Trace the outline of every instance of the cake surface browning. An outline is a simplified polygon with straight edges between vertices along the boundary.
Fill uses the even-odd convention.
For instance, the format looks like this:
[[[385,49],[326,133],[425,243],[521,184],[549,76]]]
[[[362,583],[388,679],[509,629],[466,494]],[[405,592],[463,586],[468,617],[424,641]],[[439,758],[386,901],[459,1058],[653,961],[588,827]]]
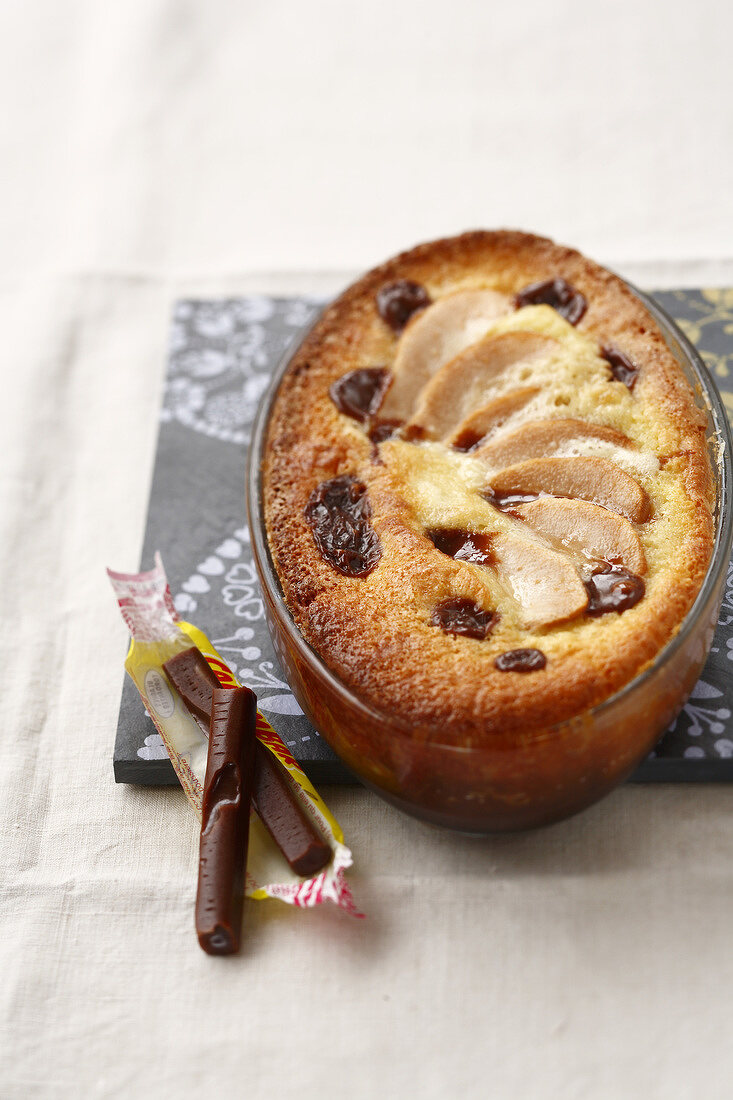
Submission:
[[[572,250],[526,233],[473,232],[417,247],[365,275],[329,307],[290,361],[272,407],[264,452],[263,487],[268,541],[287,605],[305,639],[353,693],[418,739],[471,747],[530,735],[600,704],[645,669],[678,629],[702,584],[713,545],[713,484],[702,413],[652,317],[623,281]]]

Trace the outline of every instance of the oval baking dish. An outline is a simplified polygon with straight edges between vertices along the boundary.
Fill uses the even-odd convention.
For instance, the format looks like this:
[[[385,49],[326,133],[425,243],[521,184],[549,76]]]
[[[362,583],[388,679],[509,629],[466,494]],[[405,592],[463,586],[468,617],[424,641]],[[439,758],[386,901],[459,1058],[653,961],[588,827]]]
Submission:
[[[630,775],[678,713],[696,681],[709,651],[722,596],[732,539],[730,429],[718,391],[700,357],[669,317],[647,296],[624,284],[651,316],[693,392],[698,407],[706,419],[710,459],[715,479],[714,546],[705,577],[693,604],[672,637],[642,671],[602,701],[562,721],[527,728],[496,729],[479,743],[460,743],[432,725],[407,721],[391,707],[380,708],[344,682],[304,637],[286,603],[268,540],[263,466],[272,411],[283,380],[298,352],[290,352],[275,374],[257,415],[249,456],[247,500],[254,558],[261,582],[267,621],[283,670],[304,713],[347,766],[366,784],[400,809],[436,824],[473,833],[534,827],[566,817],[597,800]]]

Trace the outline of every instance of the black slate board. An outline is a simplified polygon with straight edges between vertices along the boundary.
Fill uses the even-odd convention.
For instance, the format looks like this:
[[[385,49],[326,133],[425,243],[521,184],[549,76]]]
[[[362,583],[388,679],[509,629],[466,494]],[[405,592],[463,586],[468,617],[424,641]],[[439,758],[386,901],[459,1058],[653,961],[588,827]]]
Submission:
[[[151,568],[155,550],[161,551],[177,610],[209,636],[241,681],[257,692],[259,706],[315,783],[351,783],[356,782],[301,713],[280,670],[264,620],[259,586],[251,557],[244,508],[246,452],[257,405],[275,366],[317,315],[323,303],[312,299],[252,297],[241,299],[178,302],[174,308],[169,357],[141,567]],[[733,781],[733,562],[729,568],[725,598],[709,661],[691,697],[673,727],[633,777],[637,781]],[[675,290],[654,294],[660,305],[678,321],[701,351],[721,387],[729,411],[733,405],[733,290]],[[116,782],[173,785],[177,780],[160,739],[128,677],[123,687],[114,756]]]

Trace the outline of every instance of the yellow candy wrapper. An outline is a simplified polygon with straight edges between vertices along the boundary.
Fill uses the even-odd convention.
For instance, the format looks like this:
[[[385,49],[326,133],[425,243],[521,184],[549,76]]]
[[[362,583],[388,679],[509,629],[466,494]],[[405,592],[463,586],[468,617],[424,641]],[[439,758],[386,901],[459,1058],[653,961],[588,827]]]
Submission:
[[[196,626],[178,619],[160,556],[156,554],[154,569],[138,574],[124,574],[106,570],[132,638],[125,665],[164,743],[187,798],[200,820],[207,755],[207,739],[163,670],[163,663],[194,644],[201,652],[224,687],[239,685],[231,670],[207,638]],[[293,793],[301,807],[331,848],[333,856],[326,868],[311,878],[302,878],[292,871],[256,814],[252,811],[246,879],[246,895],[253,898],[277,898],[296,907],[309,908],[330,900],[355,916],[360,916],[343,873],[353,862],[338,823],[269,722],[257,712],[257,738],[284,765]]]

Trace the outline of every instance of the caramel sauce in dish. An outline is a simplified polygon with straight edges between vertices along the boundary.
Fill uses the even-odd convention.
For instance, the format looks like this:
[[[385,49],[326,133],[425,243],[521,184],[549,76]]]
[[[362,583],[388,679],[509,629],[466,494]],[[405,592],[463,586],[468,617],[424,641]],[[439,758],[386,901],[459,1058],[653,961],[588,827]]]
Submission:
[[[350,577],[364,577],[375,569],[381,559],[381,548],[378,537],[370,524],[371,510],[365,485],[352,476],[342,476],[320,484],[311,496],[305,511],[305,517],[312,530],[315,542],[321,556],[339,572]]]
[[[484,610],[473,603],[469,598],[453,597],[444,600],[434,608],[431,618],[431,623],[441,629],[444,633],[479,640],[483,640],[487,637],[497,620],[495,613]]]
[[[547,663],[546,657],[540,649],[526,648],[503,652],[494,660],[494,667],[503,672],[514,672],[525,673],[537,671],[544,669]]]
[[[329,391],[331,399],[338,410],[348,416],[361,422],[369,421],[379,407],[390,380],[390,371],[384,367],[368,367],[351,371],[332,384]]]
[[[400,332],[415,313],[427,307],[430,303],[430,297],[423,286],[411,280],[404,279],[382,286],[376,296],[376,304],[380,316],[395,332]]]
[[[526,287],[516,295],[515,304],[518,309],[528,305],[546,304],[553,308],[571,324],[576,325],[581,320],[587,309],[588,303],[584,296],[563,278],[559,277],[554,278],[532,284]]]
[[[611,346],[601,348],[601,356],[609,363],[614,379],[623,383],[629,390],[633,390],[638,375],[639,369],[629,358],[616,348]]]
[[[611,612],[623,612],[639,603],[645,593],[645,584],[642,578],[617,565],[606,564],[593,571],[591,576],[585,583],[589,596],[587,614],[594,616],[602,615]]]
[[[496,563],[496,556],[493,549],[493,539],[491,535],[470,532],[458,529],[439,529],[427,531],[427,535],[439,551],[456,560],[471,562],[481,565],[492,565]]]

